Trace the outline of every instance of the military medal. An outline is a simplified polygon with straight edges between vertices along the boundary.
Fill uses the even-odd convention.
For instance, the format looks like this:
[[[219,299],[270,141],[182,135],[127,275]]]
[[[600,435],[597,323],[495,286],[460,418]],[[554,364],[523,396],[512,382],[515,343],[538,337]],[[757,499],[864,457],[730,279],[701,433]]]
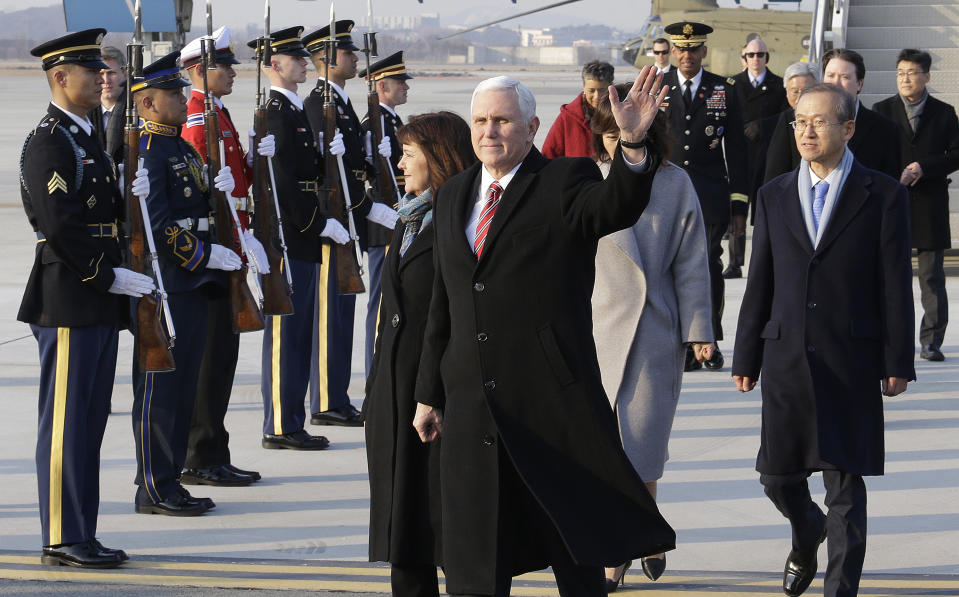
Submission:
[[[714,132],[714,128],[712,125],[708,125],[705,129],[705,134],[708,136],[712,136]]]

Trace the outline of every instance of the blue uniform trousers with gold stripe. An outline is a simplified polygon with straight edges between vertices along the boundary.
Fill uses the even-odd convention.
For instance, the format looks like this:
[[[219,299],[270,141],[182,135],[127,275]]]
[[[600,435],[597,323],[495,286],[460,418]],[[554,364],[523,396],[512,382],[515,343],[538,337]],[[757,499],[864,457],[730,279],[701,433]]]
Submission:
[[[381,295],[381,275],[387,249],[387,246],[368,247],[369,290],[367,311],[365,325],[365,375],[369,377],[373,356]]]
[[[102,325],[67,328],[45,327],[30,325],[39,346],[40,366],[38,439],[36,450],[36,461],[43,546],[84,542],[95,537],[99,503],[99,476],[100,448],[108,416],[116,368],[118,333],[117,326]]]
[[[351,377],[353,333],[354,327],[355,295],[338,295],[336,288],[336,272],[335,253],[329,243],[324,242],[322,250],[322,263],[316,265],[317,279],[314,306],[314,333],[311,364],[310,385],[311,413],[323,412],[349,404],[348,389]]]
[[[133,364],[134,397],[132,419],[136,447],[137,471],[135,482],[145,490],[137,493],[156,503],[171,496],[178,486],[178,479],[185,460],[188,438],[195,401],[201,361],[207,337],[208,299],[206,290],[202,289],[169,295],[169,305],[178,335],[173,351],[176,369],[169,372],[142,372],[138,366],[138,353],[134,349]]]
[[[263,434],[279,435],[302,430],[305,424],[305,411],[304,402],[310,380],[311,352],[316,294],[316,263],[289,258],[288,263],[293,282],[292,300],[294,312],[288,315],[267,317],[263,338],[261,381],[261,390],[264,408]]]

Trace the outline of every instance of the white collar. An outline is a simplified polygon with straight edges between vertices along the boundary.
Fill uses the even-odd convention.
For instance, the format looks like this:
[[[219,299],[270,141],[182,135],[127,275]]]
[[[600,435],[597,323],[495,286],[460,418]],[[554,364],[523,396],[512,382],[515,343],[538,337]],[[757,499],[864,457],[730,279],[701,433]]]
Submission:
[[[762,74],[755,78],[747,69],[748,76],[751,84],[755,84],[757,87],[762,84],[768,72],[768,69],[765,69]]]
[[[485,200],[485,192],[494,181],[498,181],[504,192],[510,182],[522,164],[522,160],[514,166],[507,174],[498,179],[494,178],[492,174],[486,169],[485,165],[482,167],[481,172],[480,200]]]
[[[690,80],[692,81],[691,88],[692,86],[691,93],[697,89],[700,85],[704,70],[701,68],[699,72]],[[681,72],[677,67],[676,71],[679,84],[680,88],[684,87],[686,79]]]
[[[344,102],[344,103],[349,104],[350,100],[349,96],[345,90],[345,89],[341,87],[332,81],[328,81],[330,86],[332,87]],[[323,77],[318,77],[318,80],[322,81],[327,80]]]
[[[304,103],[302,98],[296,93],[287,89],[281,87],[275,86],[271,86],[271,90],[274,90],[281,93],[297,108],[302,111],[304,108]]]
[[[382,102],[379,102],[380,106],[391,114],[394,118],[398,116],[395,110]]]
[[[52,104],[70,117],[88,136],[92,134],[93,126],[90,120],[85,116],[79,116],[68,111],[56,103],[51,101]]]
[[[196,94],[200,96],[204,101],[206,95],[204,91],[197,88],[193,88],[191,92]],[[216,106],[222,109],[224,108],[224,105],[220,98],[214,95],[213,96],[213,100]]]

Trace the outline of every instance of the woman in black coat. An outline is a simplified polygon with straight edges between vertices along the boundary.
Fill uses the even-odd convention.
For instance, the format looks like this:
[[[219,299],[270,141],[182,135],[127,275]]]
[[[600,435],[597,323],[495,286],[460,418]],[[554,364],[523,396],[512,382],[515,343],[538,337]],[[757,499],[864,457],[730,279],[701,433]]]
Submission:
[[[364,407],[368,464],[371,491],[369,561],[384,561],[392,563],[392,593],[398,596],[438,596],[436,569],[439,559],[438,443],[421,443],[412,425],[415,408],[413,394],[432,289],[434,272],[433,259],[432,190],[476,161],[470,141],[470,128],[462,118],[450,111],[419,115],[397,131],[397,137],[404,153],[398,165],[405,173],[406,194],[399,208],[400,219],[395,229],[382,273],[382,296],[373,364],[367,383],[367,395]]]

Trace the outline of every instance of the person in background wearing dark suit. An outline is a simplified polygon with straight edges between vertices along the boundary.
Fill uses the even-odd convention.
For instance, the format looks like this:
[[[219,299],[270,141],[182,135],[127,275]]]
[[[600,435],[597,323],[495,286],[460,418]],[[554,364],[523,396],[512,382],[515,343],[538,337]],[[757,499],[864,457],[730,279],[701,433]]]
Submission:
[[[897,57],[897,82],[898,94],[875,104],[875,111],[898,124],[901,135],[902,172],[899,181],[909,189],[913,247],[918,251],[918,276],[924,313],[920,325],[921,358],[932,361],[944,361],[941,348],[948,320],[948,304],[943,266],[944,250],[951,246],[951,233],[949,223],[949,174],[959,169],[959,123],[954,107],[930,96],[926,87],[930,79],[931,57],[927,52],[913,49],[903,49]]]
[[[597,104],[608,95],[607,89],[614,81],[614,67],[606,62],[592,61],[585,64],[582,71],[583,91],[571,102],[561,106],[560,113],[550,129],[543,146],[543,155],[549,158],[562,157],[593,157],[592,136],[589,123]]]
[[[124,109],[125,105],[125,54],[119,49],[112,46],[104,46],[101,50],[104,64],[109,67],[101,71],[104,81],[100,98],[100,105],[88,114],[98,140],[118,165],[122,160],[122,154],[117,150],[123,146],[123,127],[125,119]],[[109,124],[114,121],[113,127]]]
[[[432,215],[434,190],[477,161],[470,142],[469,126],[460,116],[446,111],[416,116],[395,137],[403,145],[399,165],[405,175],[405,193],[399,209],[401,222],[396,226],[383,271],[383,315],[379,322],[376,350],[363,407],[371,495],[369,560],[390,562],[392,594],[398,597],[439,596],[436,568],[440,562],[437,538],[439,531],[439,445],[420,442],[412,423],[415,409],[414,393],[417,369],[433,285],[434,266]]]
[[[788,106],[783,85],[783,79],[768,69],[769,52],[765,43],[758,36],[748,41],[741,54],[747,65],[746,69],[732,77],[736,82],[735,89],[737,93],[741,110],[747,149],[748,196],[752,199],[760,185],[756,175],[757,165],[764,163],[760,156],[761,142],[761,123],[763,119],[778,114]],[[741,278],[744,263],[746,238],[746,213],[731,215],[730,235],[728,240],[729,262],[722,275],[727,279]]]
[[[676,539],[622,448],[615,419],[603,389],[592,333],[591,297],[598,238],[634,224],[647,205],[660,156],[646,151],[646,134],[666,93],[651,66],[642,68],[625,101],[610,97],[621,140],[605,182],[594,162],[583,158],[546,159],[532,144],[539,125],[534,95],[520,82],[505,76],[484,80],[474,91],[470,109],[472,146],[480,162],[448,180],[434,195],[434,283],[415,389],[417,408],[413,422],[422,441],[433,441],[442,433],[440,464],[443,560],[449,594],[508,596],[513,575],[552,566],[560,595],[590,597],[605,594],[604,565],[672,550]]]
[[[794,108],[803,90],[819,82],[819,69],[816,64],[800,61],[792,64],[784,71],[784,85],[788,107],[776,117],[772,123],[764,122],[762,126],[770,128],[768,141],[759,155],[764,162],[760,174],[760,185],[768,182],[780,175],[795,169],[801,160],[794,138],[794,132],[791,123],[795,118]]]
[[[908,195],[898,181],[861,165],[846,146],[856,131],[854,97],[834,85],[822,84],[805,89],[795,109],[795,139],[803,159],[798,168],[759,189],[750,267],[737,330],[733,375],[738,391],[751,391],[762,373],[762,435],[756,466],[766,494],[791,524],[793,544],[784,568],[783,593],[792,597],[802,594],[816,574],[818,546],[828,538],[824,593],[825,597],[856,596],[866,550],[866,487],[862,476],[884,474],[883,396],[897,396],[915,376]],[[827,515],[811,499],[807,479],[814,471],[822,471],[826,492]]]
[[[670,63],[671,45],[668,39],[664,38],[656,38],[652,44],[652,49],[654,60],[654,65],[657,70],[657,74],[667,74],[676,68]]]

